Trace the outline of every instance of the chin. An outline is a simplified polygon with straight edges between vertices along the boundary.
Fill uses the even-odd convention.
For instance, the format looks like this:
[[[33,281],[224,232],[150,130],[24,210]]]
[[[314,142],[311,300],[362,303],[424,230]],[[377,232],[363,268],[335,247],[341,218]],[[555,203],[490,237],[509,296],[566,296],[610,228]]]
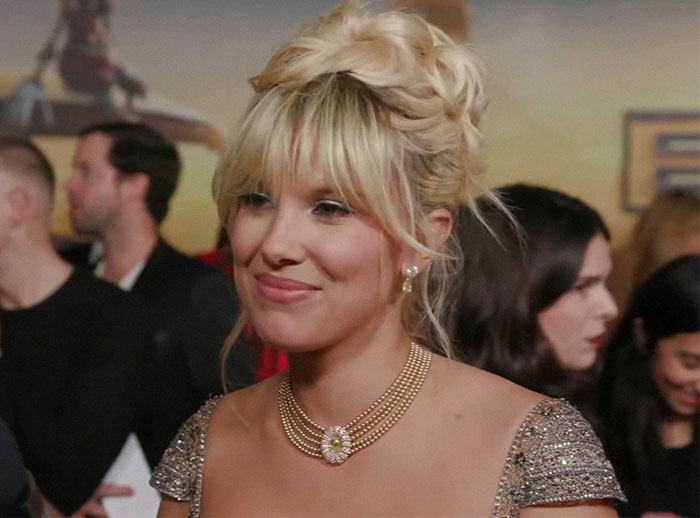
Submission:
[[[562,368],[571,371],[585,371],[591,368],[595,365],[597,358],[597,354],[587,355],[582,355],[581,357],[573,359],[566,363],[562,362]]]
[[[310,338],[306,333],[300,334],[299,332],[301,327],[297,321],[296,325],[272,325],[268,324],[262,325],[254,325],[255,330],[257,335],[263,343],[272,347],[289,352],[301,352],[313,349],[313,347],[309,347]]]

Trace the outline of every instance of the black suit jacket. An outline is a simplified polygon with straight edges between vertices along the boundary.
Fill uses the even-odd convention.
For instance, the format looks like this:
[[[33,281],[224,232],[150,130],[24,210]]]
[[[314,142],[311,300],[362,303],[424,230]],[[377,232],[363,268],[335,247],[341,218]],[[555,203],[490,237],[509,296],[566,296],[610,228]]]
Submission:
[[[220,373],[220,352],[224,341],[231,331],[239,313],[238,300],[232,282],[221,272],[191,257],[184,255],[161,240],[151,255],[131,291],[145,303],[159,353],[165,358],[175,357],[179,355],[188,377],[192,397],[197,400],[197,407],[211,395],[220,394],[223,390]],[[253,379],[252,365],[243,348],[236,348],[227,370],[232,389],[240,388],[251,383]]]
[[[66,241],[56,242],[55,240],[54,245],[60,256],[66,261],[76,266],[84,267],[88,266],[92,269],[95,265],[89,263],[89,257],[92,244],[83,242],[71,241]]]
[[[238,300],[232,282],[221,272],[176,250],[161,239],[146,263],[131,291],[139,298],[145,308],[146,317],[155,347],[159,372],[151,385],[158,418],[162,425],[156,437],[145,438],[151,443],[161,444],[163,451],[177,432],[177,427],[211,396],[221,394],[223,390],[220,373],[220,353],[224,341],[232,329],[239,312]],[[229,358],[226,370],[231,389],[240,388],[254,382],[254,366],[244,345],[235,348]],[[62,254],[68,260],[76,260],[84,266],[94,266],[87,263],[89,245],[80,245],[72,250],[72,254]]]

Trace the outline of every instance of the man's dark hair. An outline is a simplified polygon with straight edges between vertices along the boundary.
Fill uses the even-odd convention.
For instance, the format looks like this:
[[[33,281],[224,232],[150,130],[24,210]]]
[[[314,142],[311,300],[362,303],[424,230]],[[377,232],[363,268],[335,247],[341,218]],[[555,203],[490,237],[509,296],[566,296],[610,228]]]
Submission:
[[[112,144],[108,157],[109,161],[121,175],[129,175],[143,173],[148,176],[150,183],[146,201],[148,209],[157,223],[161,223],[167,213],[169,202],[177,186],[181,164],[180,159],[175,146],[154,129],[142,123],[118,122],[91,125],[80,132],[81,137],[94,133],[102,133],[112,138]]]
[[[0,135],[0,155],[4,155],[0,160],[7,163],[6,167],[26,173],[30,174],[40,179],[48,188],[52,200],[55,187],[55,178],[53,168],[48,160],[41,150],[33,143],[29,139],[21,137]]]

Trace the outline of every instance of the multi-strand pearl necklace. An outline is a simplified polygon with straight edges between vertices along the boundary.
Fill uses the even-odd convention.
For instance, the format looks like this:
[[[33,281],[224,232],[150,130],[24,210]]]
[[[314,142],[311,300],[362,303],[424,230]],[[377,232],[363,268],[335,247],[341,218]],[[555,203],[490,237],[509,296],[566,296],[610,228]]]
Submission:
[[[284,430],[291,442],[301,451],[311,456],[325,458],[330,464],[341,464],[351,455],[372,444],[388,431],[403,415],[414,400],[426,377],[431,362],[431,354],[420,346],[412,342],[410,354],[404,368],[391,386],[366,410],[343,426],[322,427],[309,418],[297,403],[292,392],[288,373],[282,380],[279,389],[279,409]]]

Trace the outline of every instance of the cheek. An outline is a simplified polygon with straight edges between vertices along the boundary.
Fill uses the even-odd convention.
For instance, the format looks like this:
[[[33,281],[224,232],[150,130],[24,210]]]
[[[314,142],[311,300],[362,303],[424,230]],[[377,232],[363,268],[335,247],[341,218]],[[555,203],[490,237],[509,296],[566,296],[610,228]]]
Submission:
[[[697,382],[698,376],[697,369],[688,369],[678,362],[672,359],[661,362],[658,368],[658,372],[657,376],[658,382],[665,382],[675,386],[680,386]]]
[[[393,300],[397,288],[396,284],[400,267],[398,265],[398,252],[388,242],[386,237],[378,233],[364,231],[353,233],[351,240],[348,235],[343,238],[329,238],[316,256],[318,265],[341,291],[334,292],[344,298],[355,300],[357,306],[372,307],[386,304]]]
[[[368,273],[363,271],[370,263],[369,258],[376,255],[376,248],[372,242],[364,241],[356,241],[347,237],[337,236],[331,234],[316,241],[310,250],[320,264],[328,271],[334,273],[333,278],[342,278],[346,276],[354,276],[359,273]]]
[[[577,295],[567,293],[561,297],[552,305],[539,313],[537,318],[539,326],[543,334],[555,347],[563,342],[569,341],[579,333],[585,322],[585,310],[577,299]]]
[[[677,362],[665,355],[661,354],[656,356],[651,364],[652,379],[658,390],[667,403],[672,405],[673,398],[672,393],[683,388],[684,385],[692,381],[687,375],[687,369],[685,369]]]
[[[229,228],[233,229],[229,232],[230,246],[235,264],[242,265],[248,264],[251,261],[255,251],[259,248],[259,243],[261,239],[261,234],[259,226],[249,218],[239,212],[232,220]]]
[[[381,240],[378,236],[361,233],[352,234],[345,236],[330,236],[318,243],[312,253],[315,257],[316,262],[329,278],[342,283],[347,282],[356,285],[370,285],[374,288],[380,288],[389,269],[389,257],[386,250],[382,246]]]

